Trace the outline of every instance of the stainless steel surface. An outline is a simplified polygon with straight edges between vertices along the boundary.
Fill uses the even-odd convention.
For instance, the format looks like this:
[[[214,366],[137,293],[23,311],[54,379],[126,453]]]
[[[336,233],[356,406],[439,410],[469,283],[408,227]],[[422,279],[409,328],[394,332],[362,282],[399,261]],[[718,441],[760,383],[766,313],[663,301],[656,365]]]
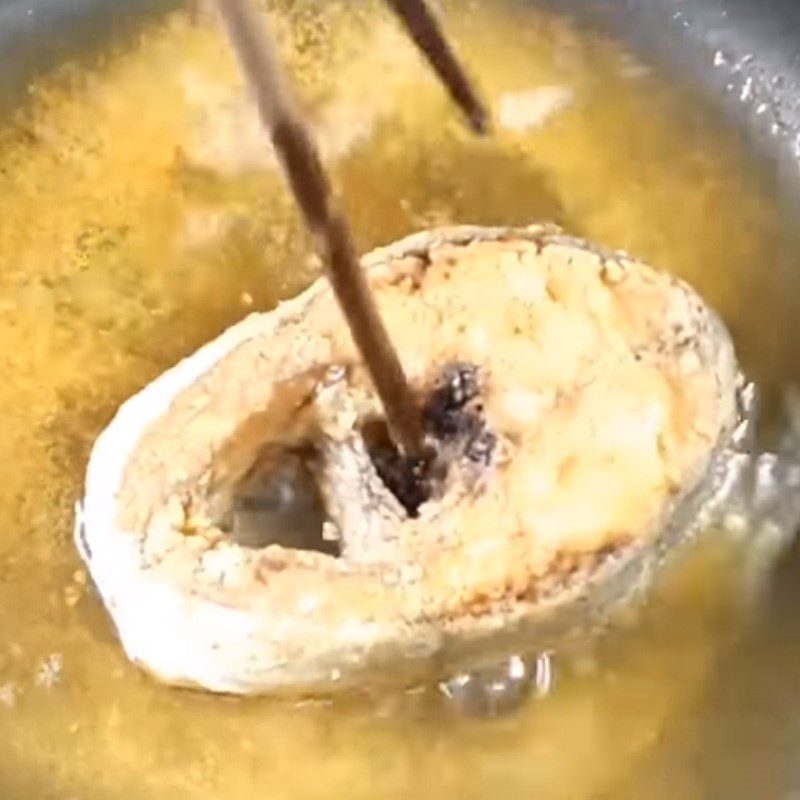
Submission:
[[[35,74],[69,59],[90,53],[109,40],[116,41],[135,30],[137,24],[147,15],[179,6],[174,0],[127,0],[123,3],[110,0],[0,0],[0,108],[6,107],[23,96],[28,83]]]
[[[793,0],[567,0],[558,4],[547,1],[549,5],[574,9],[613,34],[621,36],[650,61],[656,61],[683,78],[697,84],[737,122],[743,126],[765,155],[780,166],[778,176],[785,191],[797,201],[800,184],[800,4]]]

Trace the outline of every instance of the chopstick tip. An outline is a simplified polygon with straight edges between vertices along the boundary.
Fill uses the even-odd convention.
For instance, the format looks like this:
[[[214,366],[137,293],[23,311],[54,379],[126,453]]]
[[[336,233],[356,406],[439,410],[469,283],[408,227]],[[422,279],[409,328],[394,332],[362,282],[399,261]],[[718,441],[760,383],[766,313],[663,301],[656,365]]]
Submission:
[[[491,133],[492,127],[490,116],[485,107],[481,106],[476,106],[467,114],[469,125],[473,132],[479,136],[483,137],[487,136]]]

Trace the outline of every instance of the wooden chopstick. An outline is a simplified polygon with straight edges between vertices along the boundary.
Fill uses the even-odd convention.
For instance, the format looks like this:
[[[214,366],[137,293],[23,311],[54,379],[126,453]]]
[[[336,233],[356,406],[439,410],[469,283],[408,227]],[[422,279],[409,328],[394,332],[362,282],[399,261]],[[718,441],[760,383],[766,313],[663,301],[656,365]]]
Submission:
[[[431,65],[469,122],[474,132],[482,135],[487,133],[489,128],[489,115],[485,105],[474,88],[444,35],[435,17],[424,0],[386,0],[387,4],[401,20],[412,39]]]
[[[310,131],[299,113],[283,76],[266,22],[248,0],[217,0],[238,60],[255,93],[262,122],[269,131],[277,156],[327,269],[328,277],[382,403],[390,433],[395,443],[406,456],[422,460],[426,454],[420,409],[381,318],[357,257],[352,235],[345,216],[334,204],[331,187]]]

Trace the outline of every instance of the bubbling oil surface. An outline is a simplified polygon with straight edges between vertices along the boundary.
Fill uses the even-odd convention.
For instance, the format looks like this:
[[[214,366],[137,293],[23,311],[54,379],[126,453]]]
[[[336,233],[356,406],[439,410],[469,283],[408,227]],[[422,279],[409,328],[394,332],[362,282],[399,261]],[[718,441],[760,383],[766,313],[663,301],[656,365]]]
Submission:
[[[208,798],[450,798],[672,796],[679,778],[682,797],[704,797],[704,781],[663,764],[683,764],[673,731],[692,741],[708,723],[703,699],[740,628],[739,557],[713,543],[698,546],[664,583],[642,613],[581,658],[554,662],[555,684],[512,716],[488,722],[456,717],[435,690],[295,706],[268,700],[239,700],[166,689],[128,665],[72,548],[72,519],[90,446],[119,403],[161,371],[252,309],[265,309],[309,283],[319,269],[264,143],[226,47],[209,18],[184,12],[154,22],[126,49],[45,77],[35,86],[28,106],[4,120],[0,130],[0,425],[5,446],[0,471],[0,784],[5,799],[55,798],[204,800]],[[416,54],[378,4],[275,0],[271,18],[365,250],[421,227],[447,223],[518,224],[549,218],[580,235],[623,249],[689,279],[726,318],[746,366],[768,392],[799,376],[800,321],[786,273],[776,268],[790,250],[767,176],[709,111],[684,88],[670,86],[618,46],[581,30],[568,20],[495,2],[451,2],[445,6],[448,27],[495,109],[508,93],[556,87],[562,101],[530,130],[502,130],[484,142],[471,137]]]

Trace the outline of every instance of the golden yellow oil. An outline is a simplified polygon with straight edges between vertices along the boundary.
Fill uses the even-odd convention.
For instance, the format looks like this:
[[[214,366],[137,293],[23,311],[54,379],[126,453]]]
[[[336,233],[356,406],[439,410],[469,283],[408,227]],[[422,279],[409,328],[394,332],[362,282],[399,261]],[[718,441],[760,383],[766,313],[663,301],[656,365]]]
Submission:
[[[126,50],[41,78],[28,103],[0,124],[0,484],[0,792],[5,800],[138,800],[430,798],[596,798],[639,787],[631,796],[666,797],[669,781],[656,785],[648,763],[676,725],[699,726],[700,702],[735,626],[735,587],[717,555],[698,557],[662,589],[643,618],[605,643],[592,658],[558,672],[554,691],[508,719],[486,722],[454,717],[433,689],[409,696],[374,697],[298,706],[266,700],[238,700],[167,689],[150,681],[127,662],[71,545],[73,514],[90,445],[122,399],[251,309],[266,309],[316,276],[317,264],[256,124],[227,47],[207,14],[183,12],[152,22]],[[507,92],[559,86],[569,101],[529,132],[500,131],[486,140],[473,139],[414,50],[379,4],[277,0],[270,5],[273,24],[364,250],[418,228],[451,222],[513,224],[552,218],[574,233],[623,249],[691,280],[730,322],[745,362],[768,389],[800,375],[792,344],[800,339],[800,321],[788,313],[787,287],[774,277],[784,248],[779,214],[765,177],[732,134],[685,88],[671,86],[625,51],[561,18],[492,1],[446,3],[446,22],[472,72],[495,109]],[[688,779],[679,785],[683,798],[702,797],[701,782]]]

